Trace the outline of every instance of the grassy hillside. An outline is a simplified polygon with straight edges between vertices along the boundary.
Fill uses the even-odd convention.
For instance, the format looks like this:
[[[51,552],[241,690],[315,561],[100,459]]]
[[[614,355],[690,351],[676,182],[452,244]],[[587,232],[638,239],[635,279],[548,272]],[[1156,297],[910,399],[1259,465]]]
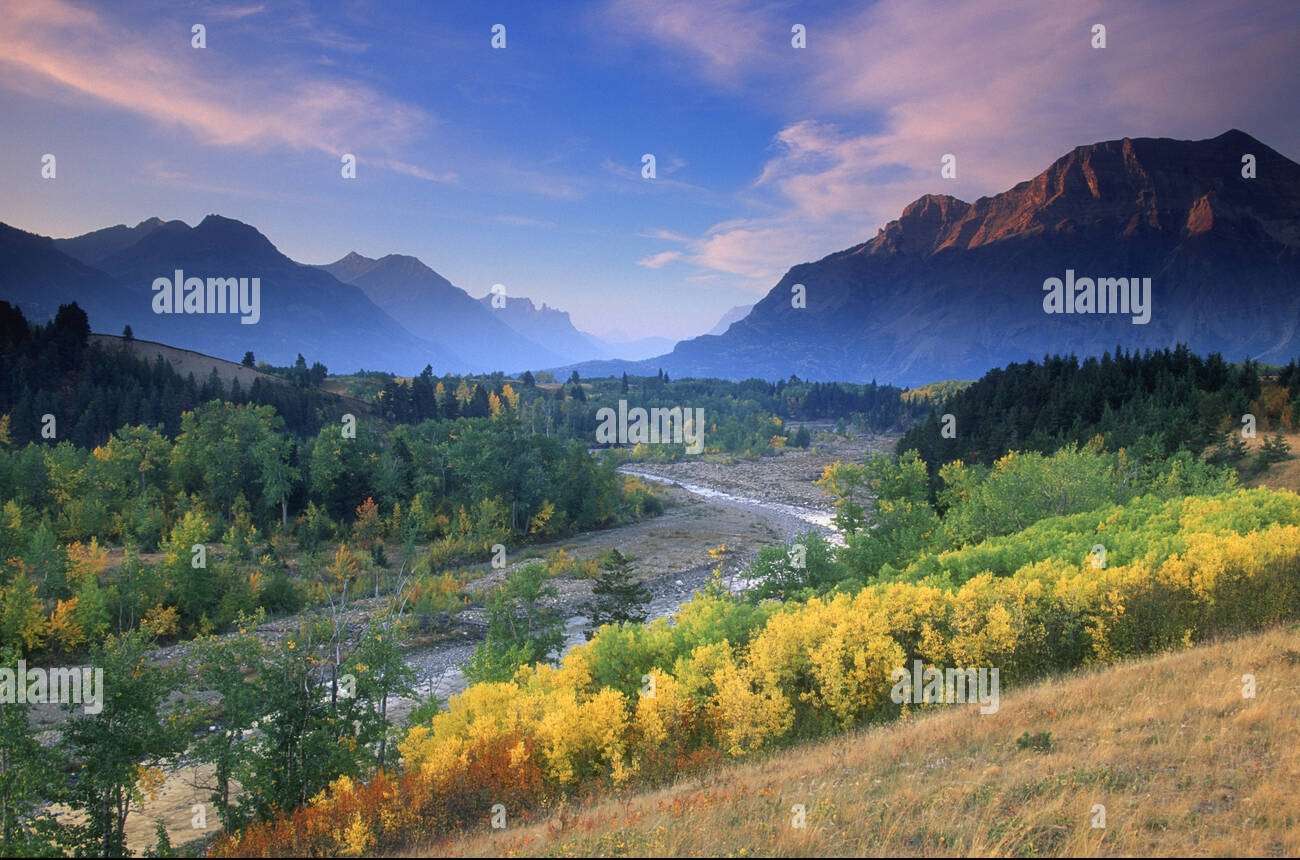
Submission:
[[[1004,696],[1000,713],[982,717],[974,706],[944,710],[721,769],[658,792],[628,795],[589,807],[564,809],[537,823],[496,833],[488,830],[455,840],[411,847],[409,856],[586,855],[840,856],[845,855],[1116,855],[1271,856],[1300,854],[1300,679],[1300,627],[1289,627],[1049,681]],[[1242,675],[1256,676],[1256,698],[1243,696]],[[806,828],[791,826],[796,803],[806,808]],[[1105,806],[1105,828],[1093,828],[1096,803]]]
[[[214,370],[223,384],[228,386],[237,380],[245,390],[250,389],[256,380],[265,384],[288,385],[284,379],[234,362],[190,350],[152,341],[135,339],[128,341],[119,336],[106,334],[90,334],[88,342],[101,344],[106,348],[128,347],[135,356],[153,362],[159,357],[170,364],[175,371],[183,376],[191,374],[200,382],[205,381]],[[348,406],[363,412],[370,412],[370,404],[343,391],[336,391],[326,386],[324,390],[336,395]]]

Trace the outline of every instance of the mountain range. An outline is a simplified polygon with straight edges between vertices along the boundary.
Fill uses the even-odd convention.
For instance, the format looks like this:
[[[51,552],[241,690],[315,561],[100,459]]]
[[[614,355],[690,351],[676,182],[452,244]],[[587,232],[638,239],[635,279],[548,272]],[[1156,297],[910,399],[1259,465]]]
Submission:
[[[1194,351],[1283,363],[1300,354],[1300,166],[1242,131],[1232,130],[1208,140],[1129,138],[1076,147],[1032,179],[971,203],[941,193],[921,196],[867,242],[790,269],[747,315],[721,332],[682,341],[669,353],[643,362],[589,362],[575,366],[583,375],[652,374],[661,368],[675,376],[757,377],[886,382],[911,386],[939,379],[977,377],[990,368],[1055,353],[1098,355],[1117,346],[1142,349],[1188,344]],[[1136,325],[1129,314],[1046,314],[1045,281],[1074,278],[1151,278],[1151,319]]]
[[[1203,141],[1131,137],[1076,147],[1032,179],[972,204],[944,194],[924,194],[868,241],[790,269],[755,306],[734,308],[709,332],[647,359],[665,340],[609,343],[577,329],[566,312],[517,296],[472,296],[414,257],[392,254],[374,259],[354,252],[323,266],[292,261],[251,225],[212,214],[196,226],[155,218],[55,240],[0,224],[0,298],[15,302],[34,320],[46,320],[65,302],[84,306],[96,331],[117,334],[129,323],[137,336],[238,361],[247,349],[273,364],[290,364],[299,353],[340,373],[365,368],[412,374],[431,364],[437,372],[575,368],[585,376],[666,371],[675,376],[866,381],[916,385],[940,379],[977,377],[989,368],[1054,353],[1096,355],[1108,350],[1189,346],[1194,350],[1283,364],[1300,353],[1300,166],[1244,132],[1233,130]],[[245,325],[233,314],[154,314],[152,282],[179,271],[186,277],[260,278],[262,309],[258,325]],[[1047,313],[1045,286],[1085,278],[1151,279],[1150,320],[1136,325],[1131,314]]]
[[[66,239],[52,239],[0,224],[0,298],[16,304],[34,321],[50,319],[60,305],[76,301],[87,311],[95,331],[117,335],[129,324],[135,336],[238,361],[247,350],[273,365],[291,364],[299,353],[338,372],[373,369],[411,374],[430,364],[438,373],[536,370],[587,359],[638,358],[664,349],[664,343],[607,343],[576,328],[566,312],[511,296],[497,309],[490,294],[477,300],[413,256],[392,254],[375,259],[354,252],[323,266],[304,265],[287,257],[253,226],[212,214],[193,227],[182,221],[150,218],[134,226],[118,225]],[[152,305],[155,278],[173,278],[178,271],[181,278],[258,278],[261,316],[256,325],[244,325],[236,314],[155,314]]]

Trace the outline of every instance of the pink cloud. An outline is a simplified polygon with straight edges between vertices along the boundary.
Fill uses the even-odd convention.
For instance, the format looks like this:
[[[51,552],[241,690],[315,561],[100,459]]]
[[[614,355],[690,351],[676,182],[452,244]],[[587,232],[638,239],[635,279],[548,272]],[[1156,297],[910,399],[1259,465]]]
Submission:
[[[390,152],[410,140],[429,120],[421,110],[388,98],[361,84],[262,65],[255,68],[229,63],[218,50],[190,48],[188,32],[166,36],[184,47],[169,46],[163,38],[119,27],[98,11],[61,0],[8,4],[0,22],[2,86],[19,91],[86,100],[131,112],[159,125],[187,132],[202,144],[220,147],[281,147],[330,153]],[[420,168],[392,159],[387,166],[413,176]]]

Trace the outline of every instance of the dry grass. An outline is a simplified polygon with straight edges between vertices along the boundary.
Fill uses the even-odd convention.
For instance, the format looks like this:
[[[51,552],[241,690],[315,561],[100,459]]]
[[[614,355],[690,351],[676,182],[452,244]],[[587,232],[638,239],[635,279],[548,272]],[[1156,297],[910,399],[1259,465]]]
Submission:
[[[1283,433],[1284,437],[1296,458],[1273,464],[1262,475],[1244,482],[1248,486],[1260,486],[1275,489],[1282,489],[1300,492],[1300,433]],[[1269,431],[1260,433],[1253,439],[1245,441],[1252,456],[1273,433]]]
[[[769,758],[730,766],[673,787],[559,812],[535,824],[499,832],[486,831],[425,847],[411,856],[466,855],[652,856],[1029,855],[1297,856],[1300,847],[1300,627],[1291,627],[1054,680],[1004,696],[999,714],[981,717],[973,706],[920,716],[902,723],[785,751]],[[1051,732],[1051,750],[1020,749],[1016,741],[1024,733]],[[1242,675],[1256,676],[1256,698],[1243,697]],[[806,828],[791,826],[796,803],[806,807]],[[1093,828],[1094,804],[1106,806],[1105,828]]]

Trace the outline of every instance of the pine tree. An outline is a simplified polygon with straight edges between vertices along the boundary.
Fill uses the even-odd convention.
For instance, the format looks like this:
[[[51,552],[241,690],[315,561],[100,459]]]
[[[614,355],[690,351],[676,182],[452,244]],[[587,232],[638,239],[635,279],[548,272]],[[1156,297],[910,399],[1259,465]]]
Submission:
[[[652,596],[648,588],[637,579],[632,571],[631,560],[616,549],[612,549],[603,559],[593,587],[592,598],[585,606],[585,614],[591,619],[591,625],[586,635],[589,640],[602,625],[614,623],[643,623],[647,616],[646,607]]]

